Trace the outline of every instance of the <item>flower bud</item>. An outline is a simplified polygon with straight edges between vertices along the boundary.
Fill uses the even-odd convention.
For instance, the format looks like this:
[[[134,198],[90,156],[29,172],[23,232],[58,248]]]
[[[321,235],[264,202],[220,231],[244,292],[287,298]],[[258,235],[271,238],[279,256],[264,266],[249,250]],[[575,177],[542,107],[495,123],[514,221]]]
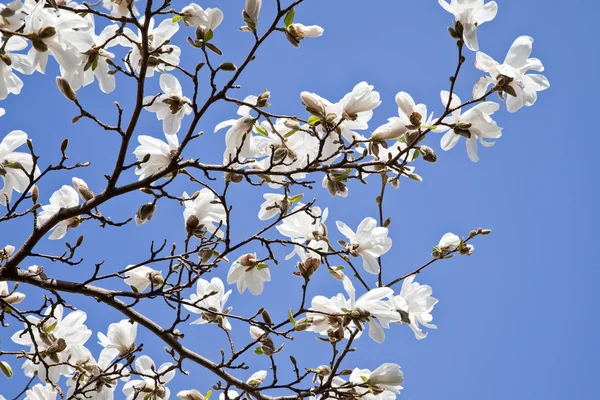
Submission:
[[[95,197],[93,191],[89,189],[85,181],[79,178],[73,176],[72,181],[73,187],[75,188],[84,202],[90,200]]]
[[[434,150],[431,148],[427,146],[420,146],[418,151],[422,154],[423,158],[425,161],[433,163],[437,161],[437,156]]]
[[[13,253],[15,249],[15,247],[11,245],[6,245],[0,252],[0,258],[6,258],[10,257]]]
[[[262,94],[258,96],[257,103],[257,107],[265,107],[268,103],[268,101],[270,97],[270,92],[266,90],[262,93]]]
[[[253,267],[256,263],[256,258],[255,254],[245,254],[238,259],[239,264],[244,267],[246,268]]]
[[[156,207],[154,203],[148,203],[141,205],[137,212],[135,218],[136,225],[139,226],[146,223],[147,221],[151,220],[156,210]]]
[[[210,249],[201,249],[199,253],[199,258],[201,263],[206,263],[211,259],[213,255],[213,251]]]
[[[38,185],[33,185],[31,189],[31,197],[33,204],[37,204],[39,197],[39,188],[36,186]]]
[[[75,92],[71,87],[69,83],[63,78],[62,77],[58,77],[57,76],[56,81],[57,86],[63,95],[69,100],[74,102],[77,100],[77,96]]]
[[[320,117],[325,117],[325,109],[323,104],[321,100],[315,95],[306,91],[301,93],[301,98],[302,102],[305,106],[307,111],[311,114]]]

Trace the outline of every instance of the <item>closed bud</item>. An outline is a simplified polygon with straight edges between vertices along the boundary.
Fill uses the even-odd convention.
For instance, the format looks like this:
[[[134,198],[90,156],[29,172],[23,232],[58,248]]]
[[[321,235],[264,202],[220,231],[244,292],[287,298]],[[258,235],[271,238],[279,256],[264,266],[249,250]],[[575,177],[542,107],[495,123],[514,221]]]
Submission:
[[[75,92],[71,87],[69,83],[63,78],[62,77],[58,77],[57,76],[56,81],[57,86],[63,95],[69,100],[74,102],[77,100],[77,96]]]
[[[422,179],[420,175],[413,173],[411,173],[407,175],[410,179],[418,182],[422,182]]]
[[[33,204],[37,204],[39,197],[39,190],[37,186],[38,185],[33,185],[31,191],[31,197]]]
[[[273,323],[271,318],[270,315],[266,309],[263,309],[263,310],[261,314],[262,317],[264,322],[269,325],[272,325]]]
[[[219,69],[232,72],[237,70],[237,68],[233,63],[229,62],[226,62],[220,65]]]
[[[13,372],[11,367],[8,363],[4,361],[0,361],[0,370],[7,378],[11,378],[13,376]]]
[[[284,121],[284,125],[289,128],[294,130],[298,130],[302,128],[301,127],[298,121],[293,119],[287,119]]]
[[[437,161],[437,156],[434,150],[431,148],[427,146],[420,146],[418,151],[422,154],[423,158],[425,161],[433,163]]]
[[[213,255],[213,251],[210,249],[202,249],[199,253],[199,258],[201,262],[202,263],[206,263],[211,259]]]
[[[266,90],[259,96],[258,97],[257,102],[257,106],[260,107],[265,107],[268,103],[269,97],[270,99],[270,92]]]
[[[13,253],[15,249],[15,247],[11,245],[7,245],[0,251],[1,255],[6,258],[10,257]]]
[[[200,223],[199,218],[194,215],[190,215],[186,221],[186,230],[190,233],[191,233],[199,227]]]
[[[238,261],[240,265],[246,268],[253,267],[256,263],[256,256],[253,254],[246,254],[242,256],[241,256]]]
[[[72,181],[73,187],[75,188],[80,196],[83,200],[84,202],[90,200],[95,197],[93,191],[89,189],[85,181],[79,178],[73,176]]]
[[[177,395],[178,398],[184,400],[205,400],[204,396],[199,392],[196,390],[191,389],[193,390],[188,390],[180,391]]]
[[[156,207],[154,203],[148,203],[141,205],[137,212],[135,218],[136,225],[139,226],[143,224],[152,219],[153,216],[156,210]]]
[[[47,39],[53,37],[57,33],[55,28],[50,26],[43,28],[38,32],[38,37],[41,39]]]
[[[411,124],[416,128],[421,126],[422,116],[421,114],[417,112],[413,112],[410,116],[409,119]]]

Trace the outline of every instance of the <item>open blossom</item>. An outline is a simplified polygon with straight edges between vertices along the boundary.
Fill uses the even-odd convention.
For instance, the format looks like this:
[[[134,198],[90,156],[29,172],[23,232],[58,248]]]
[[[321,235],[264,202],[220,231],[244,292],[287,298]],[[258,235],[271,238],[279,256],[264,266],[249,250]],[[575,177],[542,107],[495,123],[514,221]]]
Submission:
[[[361,222],[358,227],[356,233],[344,223],[340,221],[335,222],[339,231],[350,241],[346,246],[352,256],[361,256],[363,260],[363,266],[366,271],[372,274],[379,274],[380,268],[377,259],[382,255],[388,252],[392,245],[392,239],[388,237],[388,229],[384,227],[378,227],[375,219],[368,217]]]
[[[75,207],[79,205],[79,194],[72,186],[63,185],[60,189],[54,192],[50,199],[50,204],[48,205],[42,206],[42,211],[39,215],[37,222],[38,227],[43,225],[62,209]],[[77,216],[61,221],[52,228],[52,233],[48,239],[57,240],[64,238],[69,228],[77,228],[82,220]]]
[[[13,292],[9,291],[7,281],[0,281],[0,299],[9,304],[14,305],[21,303],[25,298],[25,294],[18,292],[13,291]]]
[[[189,115],[192,111],[190,98],[183,96],[181,85],[175,76],[168,74],[162,74],[160,78],[160,87],[164,93],[155,98],[151,96],[144,97],[144,103],[149,104],[145,107],[148,111],[156,113],[157,119],[163,121],[163,130],[165,134],[170,135],[176,134],[180,130],[181,122],[185,115]]]
[[[11,201],[13,189],[18,193],[22,193],[28,188],[30,181],[26,174],[21,168],[30,173],[33,172],[34,178],[39,177],[40,171],[38,167],[33,168],[33,160],[31,155],[27,153],[17,152],[13,151],[27,142],[27,134],[21,130],[16,130],[9,133],[0,143],[0,178],[2,178],[3,184],[2,189],[0,189],[0,204],[5,205]],[[0,116],[4,113],[0,111]]]
[[[187,232],[190,234],[197,235],[201,235],[207,232],[221,238],[223,235],[222,231],[217,228],[221,225],[225,225],[227,218],[225,210],[222,204],[215,199],[214,193],[210,190],[205,188],[195,193],[191,198],[185,191],[182,197],[189,200],[184,200],[185,209],[183,214]]]
[[[205,33],[212,30],[213,31],[220,25],[223,19],[223,12],[217,8],[208,8],[205,10],[197,4],[191,2],[191,4],[183,8],[181,12],[184,23],[188,26],[193,26],[201,29]]]
[[[154,290],[165,282],[161,272],[146,266],[141,266],[128,270],[134,265],[128,265],[126,275],[124,282],[131,287],[131,288],[139,293],[145,291],[151,284]]]
[[[132,13],[128,10],[131,8],[133,12],[133,15],[138,15],[138,12],[136,8],[134,2],[137,0],[102,0],[102,4],[104,8],[110,10],[110,15],[117,17],[129,16]]]
[[[119,322],[110,324],[109,326],[107,336],[100,332],[98,334],[99,344],[104,348],[100,355],[100,363],[107,366],[112,360],[118,356],[123,356],[132,351],[135,347],[135,341],[137,333],[137,322],[132,323],[128,320],[123,320]]]
[[[173,152],[177,150],[179,146],[178,138],[176,134],[165,134],[166,142],[150,136],[144,135],[137,136],[140,144],[133,152],[139,162],[142,162],[135,171],[135,174],[140,176],[138,180],[142,180],[159,172],[169,165],[173,156]],[[143,161],[149,156],[148,160],[144,162]]]
[[[407,127],[408,131],[417,131],[422,127],[431,127],[433,124],[433,112],[428,117],[427,112],[427,106],[424,104],[416,104],[411,95],[405,92],[399,92],[395,99],[398,106],[399,113],[402,117],[403,120],[407,120],[411,123]]]
[[[360,386],[355,388],[357,397],[367,400],[393,400],[400,391],[404,382],[404,377],[399,365],[392,363],[384,363],[373,371],[366,369],[361,369],[355,368],[350,375],[349,381]],[[364,385],[368,388],[363,388]]]
[[[276,227],[280,234],[298,242],[303,242],[315,239],[319,240],[326,236],[326,229],[325,224],[328,214],[328,208],[321,212],[320,207],[312,207],[306,210],[298,211],[306,206],[299,202],[298,205],[291,210],[290,215],[283,219],[282,223]]]
[[[48,384],[42,385],[40,382],[25,392],[26,395],[25,400],[56,400],[57,392],[52,385]]]
[[[251,108],[245,105],[243,105],[238,108],[237,114],[242,118],[226,120],[220,123],[216,126],[214,132],[216,132],[226,127],[230,127],[227,132],[225,138],[226,146],[226,150],[224,154],[224,163],[228,164],[237,157],[241,159],[255,157],[256,148],[253,137],[251,133],[256,120],[251,114]],[[248,96],[244,99],[244,103],[256,105],[258,100],[258,96]]]
[[[267,375],[267,371],[263,370],[260,370],[255,373],[248,379],[246,383],[253,387],[257,387],[261,385],[264,381],[265,380]]]
[[[65,71],[76,70],[82,61],[81,54],[89,49],[93,42],[87,19],[81,18],[78,14],[70,12],[58,12],[52,8],[44,8],[44,3],[40,1],[30,14],[26,17],[24,33],[35,36],[28,54],[28,58],[32,67],[40,72],[45,73],[49,53],[51,54]]]
[[[12,341],[20,345],[27,346],[33,351],[38,351],[44,355],[44,361],[52,366],[48,369],[40,362],[35,363],[28,359],[23,365],[25,376],[32,377],[37,373],[42,382],[47,378],[56,383],[60,375],[69,375],[73,369],[65,363],[69,360],[77,359],[76,355],[84,352],[83,346],[93,333],[84,324],[87,317],[86,313],[82,311],[73,311],[63,317],[64,309],[62,305],[58,305],[52,310],[49,306],[44,312],[44,320],[32,315],[27,317],[29,324],[38,327],[30,332],[28,324],[24,324],[24,329],[15,333],[12,337]]]
[[[420,327],[422,325],[433,330],[437,327],[430,323],[434,317],[430,314],[438,300],[431,296],[432,292],[432,288],[427,285],[421,285],[414,281],[416,275],[412,275],[404,280],[400,294],[393,299],[394,306],[401,315],[400,323],[403,322],[408,324],[413,331],[417,339],[422,339],[426,337],[428,333],[424,333]]]
[[[379,92],[373,90],[374,86],[370,85],[366,82],[363,81],[355,86],[351,92],[344,96],[341,102],[345,119],[356,120],[361,113],[366,113],[371,112],[381,104]]]
[[[170,18],[163,20],[156,28],[154,19],[152,18],[149,24],[148,31],[148,49],[151,55],[148,61],[146,77],[152,77],[156,71],[168,71],[173,70],[175,66],[179,65],[181,51],[179,47],[171,44],[167,44],[179,29],[179,25]],[[136,72],[140,73],[142,60],[141,49],[142,34],[140,30],[137,35],[130,28],[124,28],[121,40],[122,46],[131,48],[128,55],[130,63]],[[141,17],[139,23],[144,24],[144,17]]]
[[[261,205],[258,216],[260,220],[267,220],[272,218],[278,215],[285,215],[290,208],[291,204],[285,195],[277,194],[267,193],[262,196],[265,200]]]
[[[141,374],[140,379],[132,380],[126,383],[123,388],[123,393],[126,397],[126,400],[138,399],[140,391],[144,394],[144,398],[151,400],[168,400],[170,396],[170,389],[165,385],[172,380],[175,375],[175,369],[173,364],[168,362],[163,364],[157,369],[153,360],[149,357],[144,355],[136,359],[135,364],[135,370]]]
[[[450,4],[445,0],[438,0],[440,5],[448,12],[454,14],[456,21],[462,23],[463,32],[463,36],[465,43],[470,50],[476,51],[479,49],[477,33],[477,28],[484,23],[493,20],[497,14],[498,8],[497,4],[494,0],[484,4],[484,0],[450,0]]]
[[[93,42],[90,48],[83,52],[84,59],[77,69],[69,70],[61,69],[62,77],[67,80],[73,90],[77,91],[82,87],[90,84],[96,79],[102,92],[106,93],[110,93],[115,89],[116,83],[115,77],[110,71],[108,60],[115,58],[114,54],[106,50],[119,44],[119,40],[115,38],[119,25],[107,25],[99,35],[92,34]]]
[[[450,116],[444,118],[443,123],[452,127],[442,126],[438,128],[437,132],[443,132],[448,130],[441,139],[441,146],[443,150],[447,151],[453,148],[458,142],[461,136],[465,137],[468,156],[474,162],[478,162],[477,145],[478,140],[484,147],[490,147],[494,145],[494,142],[488,142],[483,139],[496,139],[502,136],[502,130],[491,117],[499,108],[498,103],[486,101],[478,104],[468,110],[463,114],[460,108],[452,112]],[[462,104],[460,98],[453,93],[450,108],[456,108]],[[449,92],[441,91],[441,98],[444,105],[448,104],[449,98]]]
[[[232,309],[225,309],[225,305],[232,291],[225,292],[223,282],[218,278],[213,278],[210,282],[201,278],[197,282],[196,291],[184,305],[187,310],[193,313],[202,315],[190,324],[197,324],[216,323],[224,329],[231,330],[231,326],[227,318],[220,314],[228,314]]]
[[[257,261],[255,254],[245,254],[235,261],[230,268],[227,278],[227,282],[230,284],[236,283],[239,294],[243,293],[247,289],[254,295],[260,295],[264,289],[264,282],[269,282],[271,279],[270,271],[267,265]]]
[[[509,112],[517,112],[521,107],[533,105],[537,99],[537,92],[545,90],[551,86],[545,75],[537,74],[528,74],[529,71],[544,71],[543,65],[538,58],[529,58],[532,52],[533,38],[526,36],[521,36],[515,40],[508,52],[503,64],[500,64],[489,56],[481,52],[477,52],[475,66],[490,75],[481,78],[475,85],[473,91],[473,98],[476,99],[484,96],[488,89],[489,85],[493,84],[499,91],[502,97],[506,97],[506,104]]]
[[[26,40],[18,36],[12,36],[4,40],[4,48],[0,53],[0,100],[4,100],[10,93],[15,94],[19,94],[23,86],[23,81],[12,71],[15,70],[27,74],[33,73],[33,68],[25,55],[13,53],[24,49],[28,46]]]
[[[348,327],[352,331],[357,330],[356,325],[368,324],[369,328],[369,336],[378,343],[383,343],[385,336],[382,326],[389,329],[389,323],[397,320],[397,312],[390,307],[389,301],[393,296],[393,289],[386,287],[373,289],[355,300],[355,289],[348,277],[344,277],[343,284],[350,299],[346,299],[341,293],[330,299],[323,296],[315,296],[311,303],[311,311],[316,311],[316,313],[307,312],[307,319],[312,323],[307,330],[335,336],[338,331],[343,330],[344,335],[348,336]],[[346,317],[348,318],[330,319],[329,315]],[[344,325],[339,326],[340,322]]]

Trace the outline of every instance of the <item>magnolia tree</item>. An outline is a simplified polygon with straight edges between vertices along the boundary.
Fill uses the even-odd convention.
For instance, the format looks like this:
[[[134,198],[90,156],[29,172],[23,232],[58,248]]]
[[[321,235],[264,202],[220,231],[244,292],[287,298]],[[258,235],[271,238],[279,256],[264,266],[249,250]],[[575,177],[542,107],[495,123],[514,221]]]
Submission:
[[[424,339],[431,328],[435,303],[431,287],[416,282],[418,272],[442,259],[473,254],[472,240],[491,231],[479,228],[460,236],[447,232],[433,249],[429,262],[384,281],[382,255],[393,253],[384,204],[386,192],[406,178],[421,182],[414,166],[421,162],[436,162],[436,150],[424,144],[426,137],[442,133],[440,147],[447,151],[463,140],[470,160],[478,161],[478,144],[490,148],[503,132],[493,119],[504,101],[510,114],[535,103],[538,92],[550,87],[546,77],[529,71],[543,71],[542,62],[531,57],[533,38],[517,37],[502,64],[479,50],[477,30],[496,16],[498,4],[481,0],[438,0],[448,15],[450,39],[458,54],[448,88],[440,92],[441,104],[420,105],[405,91],[395,95],[398,111],[384,125],[370,129],[369,122],[381,102],[379,92],[362,81],[336,102],[308,92],[299,93],[298,108],[281,115],[270,112],[270,91],[237,97],[239,78],[255,58],[258,50],[271,36],[284,35],[293,47],[302,47],[303,40],[324,35],[323,27],[303,25],[294,15],[302,2],[248,0],[240,6],[240,35],[250,35],[253,45],[237,66],[218,48],[222,11],[193,3],[180,9],[166,0],[104,0],[95,4],[53,0],[17,0],[0,6],[0,100],[17,102],[27,75],[45,73],[48,62],[58,64],[57,88],[72,105],[74,123],[86,119],[120,143],[103,186],[91,187],[76,175],[90,163],[69,161],[68,139],[62,142],[58,163],[51,149],[41,153],[27,133],[17,129],[5,135],[0,145],[1,223],[17,220],[31,231],[21,244],[7,229],[0,228],[0,323],[19,350],[0,349],[0,370],[6,375],[25,374],[26,382],[19,395],[31,400],[78,399],[167,399],[174,396],[168,382],[178,378],[189,388],[175,394],[183,400],[224,399],[356,398],[390,400],[400,393],[404,380],[400,365],[384,358],[374,371],[348,364],[347,357],[361,341],[375,340],[385,350],[385,330],[411,329],[416,339]],[[125,224],[148,225],[164,209],[180,209],[182,240],[170,246],[151,243],[148,256],[131,265],[114,267],[78,257],[86,241],[77,231],[81,224],[101,228],[106,235]],[[331,219],[316,199],[308,200],[314,185],[323,186],[333,196],[349,198],[348,181],[362,182],[377,204],[357,227],[344,224],[340,210]],[[232,305],[260,295],[271,280],[271,268],[282,263],[296,278],[299,303],[289,300],[287,316],[270,313],[266,301],[250,315],[235,314]],[[233,239],[230,222],[237,212],[229,194],[233,185],[247,185],[264,196],[264,203],[255,211],[257,232],[239,241]],[[117,105],[110,123],[78,98],[78,89],[90,85],[107,94],[129,79],[137,87],[133,104]],[[83,295],[123,315],[96,333],[86,327],[86,312],[75,307]],[[317,365],[302,365],[293,357],[295,337],[317,337],[328,350]],[[137,190],[148,198],[130,218],[119,222],[103,211],[103,206]],[[468,52],[473,50],[481,77],[466,100],[459,99],[455,86]],[[218,103],[234,103],[238,114],[214,127],[215,136],[203,136],[198,129],[207,111]],[[189,144],[205,140],[222,142],[223,163],[211,164],[189,157]],[[215,360],[204,356],[206,343],[188,339],[201,329],[212,329],[228,343]],[[143,113],[155,113],[165,137],[139,135],[139,121]],[[62,280],[52,276],[56,268],[88,265],[86,279]],[[334,297],[307,296],[307,288],[321,279],[341,292]],[[211,387],[200,387],[186,372],[194,364],[214,374]],[[41,181],[59,171],[71,177],[48,194],[39,189]],[[146,303],[168,305],[167,325],[139,309]],[[145,350],[154,346],[165,349],[159,364],[147,355]],[[181,67],[182,49],[198,63],[192,70]],[[95,335],[103,349],[98,355],[86,348]],[[252,365],[257,358],[267,360],[270,367],[262,371]],[[176,34],[187,36],[186,46],[173,45]],[[267,6],[276,16],[271,22],[260,16]],[[153,79],[161,86],[159,94],[147,89]],[[226,282],[216,277],[216,270],[228,270]],[[244,341],[234,340],[234,330],[246,332]],[[173,184],[183,182],[188,191],[174,191]],[[50,262],[56,263],[51,270],[41,266]],[[146,330],[144,344],[137,335]],[[1,382],[0,392],[12,386]]]

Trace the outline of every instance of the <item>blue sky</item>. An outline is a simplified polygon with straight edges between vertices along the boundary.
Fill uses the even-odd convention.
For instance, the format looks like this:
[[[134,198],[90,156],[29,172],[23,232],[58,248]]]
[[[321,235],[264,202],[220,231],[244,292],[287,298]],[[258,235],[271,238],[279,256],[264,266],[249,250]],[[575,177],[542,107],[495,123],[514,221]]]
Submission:
[[[596,19],[600,8],[594,1],[572,0],[567,4],[553,0],[500,0],[498,17],[478,30],[481,50],[501,61],[516,36],[529,35],[535,38],[533,57],[541,58],[552,87],[540,95],[537,105],[509,115],[503,106],[496,119],[505,132],[493,149],[480,148],[480,162],[470,163],[462,143],[446,154],[439,149],[439,136],[432,135],[425,141],[439,153],[437,164],[416,163],[424,183],[406,181],[386,199],[386,213],[392,218],[391,233],[395,245],[384,261],[388,280],[411,270],[428,260],[431,248],[448,230],[462,235],[479,226],[492,229],[494,234],[475,241],[475,253],[471,258],[457,257],[434,265],[416,278],[420,283],[431,285],[439,302],[433,313],[438,329],[419,342],[405,325],[389,331],[384,345],[377,345],[366,336],[358,341],[360,351],[349,356],[347,366],[375,369],[382,361],[400,363],[407,378],[400,398],[419,400],[446,398],[483,399],[596,399],[600,326],[595,291],[600,272],[596,254],[598,188],[596,152],[600,142],[594,123],[600,79],[595,71],[600,61],[600,31]],[[440,114],[439,91],[448,89],[448,78],[455,69],[456,49],[446,30],[453,18],[433,1],[405,1],[309,0],[297,10],[296,21],[325,27],[324,37],[303,42],[300,49],[293,49],[281,35],[270,40],[240,80],[239,98],[270,89],[274,112],[303,115],[298,94],[307,89],[335,102],[362,80],[374,85],[384,101],[371,122],[371,130],[396,113],[394,95],[404,90]],[[76,174],[99,192],[116,155],[117,138],[84,121],[71,125],[75,110],[55,89],[53,67],[45,76],[24,77],[25,91],[0,103],[7,113],[1,120],[1,136],[14,129],[23,129],[31,136],[44,164],[56,161],[61,140],[69,136],[71,161],[91,161],[93,166]],[[65,238],[73,243],[79,233],[86,236],[83,252],[87,262],[71,269],[42,262],[51,276],[73,279],[89,277],[92,265],[104,259],[107,271],[117,270],[146,256],[150,240],[182,241],[184,235],[182,209],[175,204],[161,203],[154,221],[141,227],[103,230],[87,223]],[[283,316],[290,304],[296,304],[300,290],[298,280],[290,275],[295,264],[288,262],[272,269],[273,279],[260,298],[233,293],[230,302],[237,314],[252,313],[264,305],[275,315]],[[318,205],[330,208],[330,229],[335,236],[333,221],[340,219],[354,227],[365,217],[376,215],[375,184],[370,186],[352,185],[349,199],[332,198],[320,190],[305,193],[306,198],[318,197]],[[219,6],[225,13],[224,23],[216,32],[214,41],[225,53],[223,60],[238,62],[251,45],[251,36],[240,34],[242,0],[202,1],[201,6]],[[256,215],[265,189],[240,185],[232,188],[235,237],[240,238],[259,230]],[[207,134],[184,155],[219,162],[224,135],[211,133],[217,122],[234,117],[235,108],[226,105],[208,113],[198,127]],[[78,94],[87,107],[113,122],[115,99],[127,110],[133,94],[131,85],[119,76],[115,94],[102,95],[93,84]],[[328,361],[330,349],[309,333],[287,346],[281,361],[285,366],[288,353],[296,354],[301,367],[315,367]],[[186,343],[215,359],[225,337],[213,326],[193,326],[186,330]],[[72,296],[67,298],[89,313],[88,325],[96,334],[121,317],[86,298]],[[171,386],[172,393],[192,386],[204,392],[216,381],[210,374],[187,364],[193,379],[178,377]],[[137,193],[100,209],[115,220],[130,217],[146,198]],[[466,99],[481,73],[473,68],[474,53],[467,52],[467,63],[457,85],[458,95]],[[0,227],[0,244],[20,245],[28,233],[29,225],[12,224]],[[322,269],[309,295],[338,293],[343,288]],[[58,173],[40,186],[44,203],[54,190],[71,181],[72,173]],[[151,113],[144,113],[138,133],[162,137],[160,124]],[[0,393],[8,397],[20,391],[23,380],[18,373],[10,382],[0,376]],[[182,64],[189,66],[199,61],[200,55],[184,44],[185,34],[180,31],[177,41],[183,48]],[[168,322],[167,309],[156,304],[139,307],[162,323]],[[159,363],[167,360],[160,343],[148,340],[146,351]],[[255,355],[247,360],[253,368],[240,374],[244,378],[269,365]],[[1,349],[15,349],[9,339],[18,326],[0,330]],[[248,340],[247,327],[234,324],[234,336],[244,343]],[[39,252],[58,252],[62,245],[43,240]],[[197,190],[183,178],[174,186],[178,192]],[[263,22],[271,16],[275,1],[265,0]],[[24,289],[33,307],[41,293]],[[100,350],[92,338],[90,348],[95,355]],[[179,9],[187,2],[175,1],[174,6]],[[215,273],[224,279],[226,268]],[[136,179],[131,173],[123,181]]]

